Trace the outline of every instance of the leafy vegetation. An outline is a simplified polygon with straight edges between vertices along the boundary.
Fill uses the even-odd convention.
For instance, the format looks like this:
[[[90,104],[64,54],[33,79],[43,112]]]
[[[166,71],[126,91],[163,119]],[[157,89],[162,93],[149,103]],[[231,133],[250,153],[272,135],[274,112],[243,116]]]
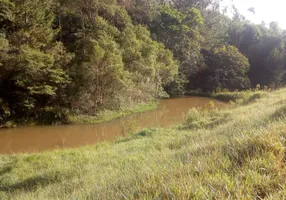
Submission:
[[[261,91],[245,90],[247,91],[239,92],[224,92],[212,93],[210,96],[219,100],[220,100],[232,103],[233,104],[237,103],[238,104],[246,104],[251,103],[259,99],[268,95],[269,94],[265,91]]]
[[[32,122],[50,124],[68,122],[69,117],[78,115],[95,117],[105,110],[117,112],[164,97],[183,94],[191,89],[209,92],[225,88],[231,91],[253,88],[258,84],[274,89],[285,85],[286,76],[285,57],[285,32],[280,29],[277,23],[273,22],[268,27],[264,24],[256,25],[249,22],[234,8],[235,13],[232,19],[225,15],[219,2],[211,0],[147,0],[76,0],[72,2],[65,0],[0,0],[0,124],[23,124]]]
[[[148,129],[110,143],[103,143],[78,149],[62,150],[34,154],[0,155],[0,199],[168,199],[283,199],[286,195],[285,172],[286,89],[277,89],[286,85],[286,32],[280,29],[277,23],[271,22],[268,27],[264,24],[252,24],[234,8],[234,18],[227,17],[217,0],[9,0],[0,0],[0,127],[13,127],[19,124],[54,124],[72,122],[97,123],[131,113],[154,108],[156,99],[177,95],[192,93],[206,95],[232,103],[227,110],[217,110],[214,103],[210,101],[209,110],[190,110],[185,123],[177,127],[165,129]]]
[[[12,1],[1,0],[1,22],[1,39],[0,104],[0,124],[11,120],[17,123],[25,123],[30,120],[42,123],[52,123],[67,122],[68,115],[96,115],[103,110],[118,110],[138,104],[147,103],[159,97],[163,97],[167,95],[162,87],[172,81],[178,70],[177,62],[173,58],[172,53],[161,44],[151,39],[149,31],[141,25],[133,25],[131,20],[124,8],[119,6],[116,2],[104,1],[75,1],[71,3],[67,1],[56,1],[50,0],[44,1],[32,0]]]
[[[156,198],[197,199],[215,198],[220,199],[258,199],[265,198],[282,199],[285,195],[285,133],[286,111],[285,107],[286,89],[269,93],[260,99],[246,105],[238,105],[225,110],[220,110],[213,109],[208,112],[204,111],[191,111],[190,116],[183,126],[166,129],[148,129],[111,143],[106,143],[70,150],[60,150],[36,154],[27,154],[0,156],[0,199],[130,199],[152,199]]]
[[[103,110],[99,112],[97,116],[83,115],[79,115],[69,116],[69,120],[67,120],[71,123],[77,123],[75,124],[84,123],[99,123],[112,120],[113,119],[128,115],[133,113],[144,112],[142,111],[152,110],[156,108],[157,107],[157,103],[155,101],[154,103],[142,104],[137,105],[128,109],[116,110],[117,111],[107,110]]]

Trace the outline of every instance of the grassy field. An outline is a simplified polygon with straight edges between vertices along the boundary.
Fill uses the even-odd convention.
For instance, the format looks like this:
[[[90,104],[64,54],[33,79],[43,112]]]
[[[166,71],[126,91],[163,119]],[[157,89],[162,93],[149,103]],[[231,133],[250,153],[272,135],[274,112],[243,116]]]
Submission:
[[[236,199],[284,199],[286,195],[286,179],[285,156],[286,134],[286,88],[270,93],[264,93],[249,100],[254,95],[250,93],[228,94],[219,94],[233,98],[233,104],[226,110],[219,111],[215,109],[208,111],[191,110],[186,123],[180,126],[167,129],[149,129],[111,143],[105,143],[73,150],[62,150],[35,154],[0,156],[0,199],[113,199]],[[240,97],[232,97],[236,94]]]

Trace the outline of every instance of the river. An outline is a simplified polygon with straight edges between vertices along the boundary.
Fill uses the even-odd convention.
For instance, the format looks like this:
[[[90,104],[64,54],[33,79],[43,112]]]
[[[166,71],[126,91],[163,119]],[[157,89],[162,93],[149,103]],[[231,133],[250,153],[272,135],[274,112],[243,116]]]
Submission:
[[[214,102],[216,108],[221,108],[227,104],[209,98],[199,97],[183,97],[181,98],[174,98],[161,100],[157,109],[140,113],[131,114],[127,116],[115,119],[110,121],[97,124],[84,124],[70,125],[48,126],[40,126],[22,127],[10,129],[4,129],[0,130],[0,154],[29,153],[36,152],[40,152],[48,150],[67,148],[74,148],[82,146],[94,144],[105,141],[112,141],[121,136],[126,136],[130,131],[134,132],[144,128],[167,127],[183,123],[186,115],[190,109],[194,108],[207,109],[211,100]]]

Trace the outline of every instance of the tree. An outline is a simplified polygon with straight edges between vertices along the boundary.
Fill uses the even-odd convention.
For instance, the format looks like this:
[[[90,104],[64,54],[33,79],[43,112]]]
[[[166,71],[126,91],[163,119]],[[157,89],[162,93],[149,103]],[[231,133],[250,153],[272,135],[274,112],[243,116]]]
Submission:
[[[152,23],[151,27],[151,31],[155,39],[161,42],[169,49],[174,53],[174,58],[180,61],[180,67],[179,69],[181,73],[185,74],[186,77],[189,77],[198,71],[201,66],[202,58],[200,52],[200,44],[203,39],[200,34],[198,27],[203,24],[203,20],[198,9],[192,8],[182,13],[175,9],[169,6],[163,6],[160,10],[160,15]]]
[[[9,31],[6,38],[9,42],[9,45],[5,51],[5,58],[3,59],[0,73],[2,90],[0,98],[7,103],[12,115],[20,120],[32,117],[37,119],[46,117],[45,113],[48,109],[49,113],[57,107],[58,91],[69,82],[68,77],[63,69],[64,59],[68,62],[69,58],[61,44],[56,42],[54,38],[57,32],[52,28],[53,18],[53,14],[50,10],[52,3],[51,1],[27,0],[11,1],[12,5],[11,9],[13,14],[11,23],[7,24],[4,28],[4,32]],[[55,115],[47,118],[57,118],[55,110]],[[48,119],[52,121],[55,119]]]
[[[223,47],[216,48],[210,51],[206,50],[202,52],[204,56],[206,65],[207,67],[198,74],[201,75],[197,77],[197,86],[206,91],[212,91],[218,88],[226,88],[231,90],[238,89],[244,89],[250,87],[249,82],[247,75],[250,66],[247,58],[239,52],[237,48],[232,46],[221,46]]]
[[[65,10],[62,9],[60,14],[62,31],[61,39],[70,51],[76,55],[70,65],[69,74],[72,80],[73,84],[69,86],[68,92],[72,108],[80,113],[96,114],[103,109],[118,109],[122,107],[137,103],[146,102],[166,94],[164,93],[163,86],[172,80],[178,69],[177,64],[173,59],[172,53],[159,43],[151,39],[150,32],[144,27],[140,25],[133,25],[130,17],[124,8],[113,3],[102,1],[95,2],[78,0],[71,5],[68,2],[64,3]]]
[[[271,31],[272,35],[276,35],[276,36],[281,34],[281,30],[278,23],[276,22],[270,22],[269,26]]]
[[[181,94],[190,89],[214,90],[218,87],[231,89],[229,90],[250,88],[249,80],[254,87],[258,84],[270,86],[274,88],[286,85],[285,31],[280,29],[277,23],[272,22],[269,29],[265,24],[254,25],[250,22],[233,7],[234,15],[232,19],[221,12],[220,4],[218,0],[91,0],[0,0],[0,125],[12,119],[19,123],[28,120],[50,123],[65,122],[67,113],[95,115],[105,109],[118,109],[164,97]]]
[[[14,4],[9,0],[0,0],[0,20],[1,24],[0,29],[4,28],[6,25],[12,21],[13,21],[13,16],[12,9],[14,8]]]
[[[258,44],[261,38],[261,34],[259,28],[255,25],[246,24],[245,26],[244,24],[244,29],[241,34],[241,39],[239,47],[239,50],[245,54],[246,55],[247,55],[249,50],[252,46]]]
[[[271,36],[273,37],[264,37],[259,44],[255,45],[251,50],[250,59],[251,67],[249,75],[253,86],[258,84],[272,87],[273,89],[276,85],[278,87],[285,83],[285,45],[283,40],[279,37]]]

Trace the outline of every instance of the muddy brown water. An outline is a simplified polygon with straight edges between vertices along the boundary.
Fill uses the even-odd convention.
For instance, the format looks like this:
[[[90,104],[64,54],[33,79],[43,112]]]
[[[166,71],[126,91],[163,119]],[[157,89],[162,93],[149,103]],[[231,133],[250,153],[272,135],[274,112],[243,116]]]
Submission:
[[[161,128],[179,124],[184,121],[189,110],[193,108],[207,109],[209,106],[211,101],[215,102],[215,107],[220,108],[226,105],[225,103],[202,97],[184,97],[180,98],[177,98],[161,100],[157,109],[133,114],[110,121],[97,124],[64,125],[56,126],[42,126],[22,127],[11,129],[4,129],[0,130],[0,154],[29,153],[36,152],[40,152],[48,150],[67,148],[74,148],[87,145],[95,144],[99,142],[115,140],[117,137],[124,136],[130,131],[134,132],[146,128]]]

